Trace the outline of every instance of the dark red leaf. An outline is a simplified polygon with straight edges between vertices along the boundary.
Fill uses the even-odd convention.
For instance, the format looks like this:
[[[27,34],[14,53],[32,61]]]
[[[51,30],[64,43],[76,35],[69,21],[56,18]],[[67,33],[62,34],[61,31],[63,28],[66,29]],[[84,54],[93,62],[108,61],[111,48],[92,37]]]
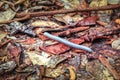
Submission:
[[[40,47],[40,50],[41,48],[44,52],[45,51],[49,53],[56,54],[60,54],[65,52],[71,49],[70,48],[70,47],[66,45],[61,43],[58,43],[56,44],[44,47]],[[74,43],[79,44],[84,42],[84,39],[71,39],[70,41]]]
[[[75,38],[77,39],[71,39],[70,41],[76,44],[79,44],[84,42],[86,40],[79,38]]]
[[[36,41],[32,38],[29,38],[23,41],[25,44],[34,44],[35,42]]]
[[[92,17],[88,17],[81,20],[75,25],[78,26],[84,26],[91,25],[95,25],[96,24],[96,20],[99,18],[96,16],[90,16]]]
[[[50,46],[42,47],[39,48],[42,49],[44,51],[48,52],[49,53],[56,54],[60,54],[65,52],[71,49],[70,48],[70,47],[61,43],[58,43]]]

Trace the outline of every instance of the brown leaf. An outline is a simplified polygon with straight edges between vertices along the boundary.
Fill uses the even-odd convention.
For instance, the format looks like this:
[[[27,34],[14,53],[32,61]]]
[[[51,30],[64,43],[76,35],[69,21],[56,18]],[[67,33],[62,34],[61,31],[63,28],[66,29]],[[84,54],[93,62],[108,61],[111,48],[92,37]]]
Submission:
[[[88,17],[83,19],[78,22],[76,26],[84,26],[91,25],[95,25],[96,24],[96,20],[99,18],[96,16],[90,16],[92,17]]]
[[[10,46],[9,50],[10,48],[10,54],[13,59],[13,57],[17,58],[21,52],[22,51],[20,46]]]

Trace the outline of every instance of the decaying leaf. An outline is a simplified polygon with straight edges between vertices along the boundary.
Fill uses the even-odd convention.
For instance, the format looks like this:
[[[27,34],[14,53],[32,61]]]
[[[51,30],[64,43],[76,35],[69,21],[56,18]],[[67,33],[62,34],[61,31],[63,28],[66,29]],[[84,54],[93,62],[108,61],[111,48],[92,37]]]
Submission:
[[[81,55],[81,65],[84,66],[87,64],[88,60],[86,55]]]
[[[0,74],[4,74],[4,73],[12,71],[17,65],[15,62],[16,61],[11,61],[4,63],[0,65]]]
[[[20,46],[13,46],[13,45],[9,47],[9,51],[12,58],[17,58],[21,52],[22,51]]]
[[[88,17],[81,20],[77,23],[77,26],[82,26],[91,25],[95,25],[96,24],[96,20],[99,18],[96,16],[90,16],[92,17]]]
[[[68,57],[68,63],[73,66],[75,67],[79,67],[81,63],[80,56],[79,54],[76,55],[69,59]],[[76,54],[74,52],[70,54]]]
[[[42,80],[39,78],[40,77],[35,74],[33,74],[29,76],[28,75],[27,80]]]
[[[50,68],[46,69],[46,73],[45,76],[47,77],[51,77],[55,78],[59,76],[65,72],[65,67],[63,66],[58,66],[57,68],[53,69]]]
[[[35,70],[36,69],[32,66],[27,66],[29,67],[26,67],[22,69],[20,68],[16,69],[17,72],[24,72],[22,73],[27,72],[34,72]]]
[[[60,27],[57,23],[51,21],[47,21],[39,20],[34,22],[30,25],[33,26],[34,26],[37,27],[35,26],[40,27],[49,27],[53,28]]]
[[[5,11],[0,13],[0,22],[8,21],[14,18],[14,17],[16,13],[17,12],[15,12],[11,9],[10,8]]]
[[[31,27],[29,27],[22,23],[15,21],[10,24],[10,29],[9,29],[11,33],[9,34],[13,35],[19,32],[27,34],[27,35],[35,37],[36,35],[34,31],[33,31]]]
[[[39,65],[43,65],[51,68],[55,68],[56,66],[57,65],[61,62],[67,59],[67,57],[60,56],[58,55],[47,58],[47,57],[40,55],[39,54],[41,53],[34,51],[30,51],[25,53],[29,54],[28,55],[30,59],[35,66],[35,64]]]
[[[115,50],[120,48],[119,46],[120,42],[119,35],[120,29],[120,12],[119,8],[120,6],[116,0],[0,0],[0,24],[5,21],[9,24],[1,24],[0,27],[0,76],[0,80],[27,80],[25,79],[32,80],[112,80],[117,79],[115,80],[120,80],[120,74],[119,76],[120,70],[119,68],[120,64],[120,57],[119,50]],[[82,45],[86,46],[91,48],[95,51],[91,53],[86,51],[68,46],[56,40],[52,40],[44,35],[45,31],[59,37],[65,38],[65,39],[78,45],[82,43]],[[105,43],[111,40],[111,46]],[[108,13],[110,8],[112,12],[113,10],[113,14]],[[103,20],[108,20],[109,18],[109,22],[107,23]],[[112,4],[118,4],[118,5],[110,5]],[[114,39],[118,39],[114,41]]]
[[[30,51],[25,53],[29,54],[28,55],[33,64],[36,65],[36,64],[39,65],[47,65],[49,60],[51,59],[49,58],[47,58],[43,56],[39,55],[40,53],[36,51]]]
[[[54,68],[61,62],[67,59],[68,58],[63,56],[57,55],[56,56],[52,56],[48,63],[48,65],[50,68]]]
[[[92,1],[89,6],[92,7],[96,7],[107,6],[108,5],[108,1],[110,0],[92,0]],[[111,14],[112,11],[111,10],[107,10],[105,11],[98,11],[98,13],[104,13]]]
[[[110,63],[108,59],[107,59],[101,55],[99,55],[99,59],[102,64],[106,67],[107,67],[107,68],[116,80],[119,80],[120,79],[120,75],[118,73]]]
[[[120,50],[120,39],[116,39],[118,40],[113,41],[111,45],[112,45],[112,48]]]
[[[66,22],[64,23],[69,24],[73,22],[72,17],[70,15],[66,15],[60,18],[64,19],[63,20],[63,22]]]
[[[7,33],[2,31],[0,31],[0,43],[2,39],[7,36]]]
[[[102,6],[106,6],[107,4],[107,0],[92,0],[92,1],[89,6],[92,7],[97,7],[100,6],[98,7]]]
[[[114,80],[114,79],[111,75],[109,71],[106,69],[104,69],[103,72],[104,75],[103,76],[104,80]]]

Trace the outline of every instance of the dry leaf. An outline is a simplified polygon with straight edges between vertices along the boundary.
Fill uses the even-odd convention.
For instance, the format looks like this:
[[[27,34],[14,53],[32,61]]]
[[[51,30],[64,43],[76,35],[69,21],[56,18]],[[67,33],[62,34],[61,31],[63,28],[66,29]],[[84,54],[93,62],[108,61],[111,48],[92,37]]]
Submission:
[[[44,57],[38,54],[40,53],[36,51],[30,51],[25,53],[29,54],[28,55],[33,64],[36,65],[36,64],[39,65],[47,65],[49,60],[51,59],[49,58]]]
[[[112,48],[117,49],[119,49],[120,51],[120,39],[116,39],[118,40],[113,41],[111,45],[112,45]]]
[[[7,33],[2,31],[0,31],[0,43],[2,39],[7,36]]]
[[[92,1],[89,6],[92,7],[96,7],[107,6],[108,5],[108,1],[110,0],[92,0]],[[98,13],[104,13],[111,14],[113,12],[111,10],[107,10],[105,11],[98,11]]]
[[[17,12],[15,12],[11,9],[10,8],[5,11],[0,13],[0,22],[8,21],[14,18],[14,17],[16,13]]]
[[[46,69],[46,73],[45,76],[50,77],[51,77],[55,78],[59,76],[65,72],[65,68],[62,66],[60,66],[54,69],[49,69],[51,68]]]
[[[39,20],[34,22],[30,25],[33,26],[37,27],[35,26],[40,27],[48,27],[55,28],[60,26],[56,23],[51,21],[47,21]]]
[[[64,8],[66,9],[77,8],[78,7],[80,2],[78,1],[80,0],[60,0],[58,1],[62,2],[63,5],[64,3]]]

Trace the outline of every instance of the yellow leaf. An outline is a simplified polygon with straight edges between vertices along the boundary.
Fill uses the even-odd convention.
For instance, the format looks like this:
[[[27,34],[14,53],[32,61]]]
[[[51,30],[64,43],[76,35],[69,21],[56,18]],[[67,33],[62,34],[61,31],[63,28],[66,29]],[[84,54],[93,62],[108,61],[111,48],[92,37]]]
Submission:
[[[76,75],[74,70],[73,67],[69,66],[68,68],[70,73],[70,80],[75,80],[76,79]]]

